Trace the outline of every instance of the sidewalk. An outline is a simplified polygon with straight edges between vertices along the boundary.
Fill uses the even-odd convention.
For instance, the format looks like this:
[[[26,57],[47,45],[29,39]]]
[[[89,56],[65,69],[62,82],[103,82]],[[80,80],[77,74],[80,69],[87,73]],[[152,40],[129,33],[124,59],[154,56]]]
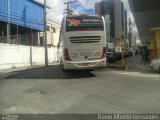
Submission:
[[[138,55],[135,55],[125,58],[125,63],[124,67],[122,64],[122,60],[119,60],[112,64],[107,64],[107,67],[116,68],[117,69],[121,69],[129,71],[133,71],[146,72],[151,72],[152,71],[150,67],[150,63],[148,61],[145,65],[145,63],[141,63],[142,56]]]
[[[0,69],[0,74],[8,73],[20,71],[32,69],[42,68],[46,66],[44,65],[36,65],[32,66],[26,66],[13,68],[7,69]],[[53,64],[49,64],[48,66],[56,65],[60,63],[51,63]]]
[[[150,62],[149,61],[145,63],[141,63],[142,56],[140,55],[134,55],[130,57],[127,57],[125,60],[125,62],[128,66],[127,70],[132,71],[151,71],[150,64]]]

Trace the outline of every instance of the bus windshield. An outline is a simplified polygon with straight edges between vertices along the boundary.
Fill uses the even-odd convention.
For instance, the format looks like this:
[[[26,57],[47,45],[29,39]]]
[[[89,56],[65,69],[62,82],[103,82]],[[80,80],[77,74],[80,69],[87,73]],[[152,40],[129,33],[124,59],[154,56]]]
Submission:
[[[103,25],[103,21],[101,17],[95,16],[76,16],[72,17],[67,17],[66,22],[66,32],[73,31],[104,31]]]

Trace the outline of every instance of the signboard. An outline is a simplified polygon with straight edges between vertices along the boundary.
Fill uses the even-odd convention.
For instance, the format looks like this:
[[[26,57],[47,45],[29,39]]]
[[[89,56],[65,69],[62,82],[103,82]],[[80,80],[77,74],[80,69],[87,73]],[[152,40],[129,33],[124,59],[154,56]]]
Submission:
[[[101,17],[91,16],[75,16],[73,17],[68,17],[66,20],[66,24],[67,22],[66,27],[67,31],[71,31],[82,30],[103,30],[103,22]]]

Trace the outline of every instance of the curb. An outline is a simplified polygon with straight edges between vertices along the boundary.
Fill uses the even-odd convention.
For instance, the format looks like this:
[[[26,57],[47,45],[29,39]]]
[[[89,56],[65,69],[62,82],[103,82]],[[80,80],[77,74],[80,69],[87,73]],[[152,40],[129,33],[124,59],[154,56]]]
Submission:
[[[124,64],[126,65],[119,65],[111,64],[107,64],[107,66],[106,67],[119,69],[123,70],[127,70],[128,69],[128,65]]]

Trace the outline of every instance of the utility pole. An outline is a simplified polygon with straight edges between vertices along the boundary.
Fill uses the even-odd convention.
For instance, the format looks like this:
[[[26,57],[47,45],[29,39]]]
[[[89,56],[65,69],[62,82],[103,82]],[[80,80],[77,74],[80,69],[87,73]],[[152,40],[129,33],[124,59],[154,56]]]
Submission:
[[[9,45],[11,41],[10,40],[10,0],[8,0],[8,17],[7,30],[7,42]]]
[[[123,30],[120,34],[121,46],[122,59],[122,65],[125,65],[124,54],[125,51],[123,50],[125,49],[124,44],[124,32]]]
[[[47,42],[47,35],[46,22],[46,0],[44,0],[44,38],[45,52],[45,67],[48,67],[48,55]]]
[[[132,26],[131,18],[129,18],[129,36],[128,34],[129,42],[129,48],[131,48],[131,34],[132,30],[131,26]]]
[[[72,15],[73,11],[73,10],[70,9],[70,4],[77,2],[77,0],[73,1],[65,2],[63,3],[67,5],[67,9],[66,7],[64,14],[71,15]]]

